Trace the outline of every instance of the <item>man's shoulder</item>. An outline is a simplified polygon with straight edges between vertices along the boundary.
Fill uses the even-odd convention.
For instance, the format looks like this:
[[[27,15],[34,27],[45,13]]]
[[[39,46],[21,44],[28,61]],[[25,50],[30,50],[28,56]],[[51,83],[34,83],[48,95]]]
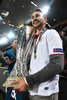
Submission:
[[[46,33],[47,31],[48,33],[51,32],[49,33],[54,32],[52,33],[56,32],[59,33],[54,29],[47,29]]]
[[[13,52],[13,49],[10,49],[6,51],[6,54],[9,54]]]
[[[52,36],[56,36],[60,34],[54,29],[49,29],[46,31],[46,35],[50,37]]]
[[[6,51],[9,52],[13,51],[13,49],[9,49],[9,50]]]

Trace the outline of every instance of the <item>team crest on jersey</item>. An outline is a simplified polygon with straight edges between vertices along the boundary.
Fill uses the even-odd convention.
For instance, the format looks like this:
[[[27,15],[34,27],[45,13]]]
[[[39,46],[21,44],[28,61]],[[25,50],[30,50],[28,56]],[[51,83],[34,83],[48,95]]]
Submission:
[[[57,52],[60,53],[58,52],[63,53],[63,49],[61,48],[55,48],[54,47],[53,52]]]

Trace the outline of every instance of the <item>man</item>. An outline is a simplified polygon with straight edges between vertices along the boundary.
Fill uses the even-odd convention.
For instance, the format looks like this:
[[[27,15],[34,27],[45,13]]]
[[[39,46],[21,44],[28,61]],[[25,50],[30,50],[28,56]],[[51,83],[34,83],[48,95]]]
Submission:
[[[67,38],[66,34],[67,30],[67,27],[65,27],[65,29],[64,27],[60,33],[60,36],[63,42],[63,46],[64,54],[64,70],[66,70],[67,70]],[[63,71],[62,75],[65,76],[67,76],[67,73],[63,73],[65,72]]]
[[[7,76],[9,76],[11,71],[12,71],[13,68],[16,61],[16,49],[17,43],[17,39],[15,39],[12,43],[12,48],[6,51],[4,55],[4,56],[5,61],[7,62],[9,66],[7,74]],[[8,57],[8,59],[5,58],[6,57]]]
[[[63,70],[64,62],[63,50],[62,46],[62,42],[59,35],[55,30],[51,29],[45,29],[45,25],[47,21],[47,19],[43,17],[42,12],[42,11],[38,9],[34,11],[32,15],[32,23],[34,28],[35,26],[36,32],[36,41],[34,41],[34,43],[31,59],[30,65],[29,74],[28,76],[15,81],[10,84],[14,84],[18,83],[18,86],[13,88],[16,90],[23,91],[27,91],[25,90],[29,89],[30,95],[30,100],[58,100],[58,95],[59,89],[58,84],[59,78],[58,74]]]

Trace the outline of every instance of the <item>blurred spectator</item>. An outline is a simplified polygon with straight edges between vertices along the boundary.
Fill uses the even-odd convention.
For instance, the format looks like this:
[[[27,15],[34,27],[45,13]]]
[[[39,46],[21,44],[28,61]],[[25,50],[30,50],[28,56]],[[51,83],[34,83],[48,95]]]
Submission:
[[[0,67],[6,67],[7,65],[7,64],[4,59],[3,54],[4,53],[0,51]]]
[[[6,62],[7,62],[9,66],[8,69],[8,73],[6,73],[8,77],[10,74],[10,73],[12,70],[16,61],[16,49],[17,43],[17,39],[15,39],[12,43],[12,48],[6,51],[4,55],[4,58]]]
[[[64,60],[65,64],[63,73],[61,73],[65,76],[67,76],[67,36],[66,31],[67,33],[67,28],[66,26],[63,30],[62,28],[62,32],[61,30],[60,35],[62,39],[63,43],[64,55]]]
[[[66,27],[62,29],[62,31],[64,34],[64,36],[67,36],[67,25]]]
[[[59,92],[59,100],[67,100],[67,94],[66,96],[67,86],[67,32],[66,34],[67,30],[67,27],[66,27],[63,29],[62,30],[60,33],[60,37],[61,36],[63,42],[64,56],[64,69],[60,75],[59,86],[60,91]]]
[[[8,71],[6,72],[7,77],[9,77],[10,74],[14,66],[15,62],[16,62],[16,47],[17,47],[17,39],[14,40],[14,41],[12,42],[12,48],[6,51],[6,53],[3,55],[8,57],[8,59],[7,58],[5,59],[9,66]],[[15,90],[10,90],[7,88],[7,92],[6,92],[5,100],[13,100],[13,98],[16,98],[16,100],[22,100],[22,93],[19,93],[18,95],[14,96],[16,93],[15,93]],[[14,94],[12,95],[12,94]],[[13,96],[11,97],[11,96]],[[14,97],[12,98],[12,97]]]

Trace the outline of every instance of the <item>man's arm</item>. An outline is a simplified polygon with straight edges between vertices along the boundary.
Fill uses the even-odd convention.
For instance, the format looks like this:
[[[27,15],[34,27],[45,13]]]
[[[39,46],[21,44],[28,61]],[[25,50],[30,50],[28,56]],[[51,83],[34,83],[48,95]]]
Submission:
[[[48,81],[50,79],[51,79],[56,75],[62,72],[62,71],[64,67],[64,55],[53,55],[51,56],[50,57],[50,63],[48,65],[38,72],[32,75],[27,76],[26,79],[26,80],[29,85],[29,86],[33,86],[35,84],[39,84],[43,82]]]

